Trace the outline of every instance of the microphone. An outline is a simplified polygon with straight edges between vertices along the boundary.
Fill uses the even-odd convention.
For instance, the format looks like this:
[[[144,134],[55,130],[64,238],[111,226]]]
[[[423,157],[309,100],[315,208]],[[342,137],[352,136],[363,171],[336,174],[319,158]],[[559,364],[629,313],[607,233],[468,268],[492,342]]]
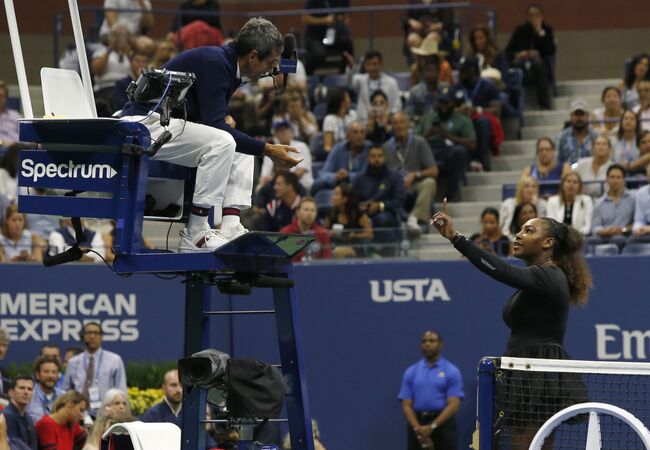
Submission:
[[[284,46],[282,54],[281,53],[280,67],[279,71],[284,74],[283,83],[283,90],[286,90],[288,79],[288,73],[296,73],[297,62],[296,51],[296,41],[295,37],[291,32],[284,35]]]
[[[49,267],[57,265],[80,260],[85,252],[77,246],[72,246],[71,248],[61,253],[51,256],[47,256],[43,258],[43,264],[45,267]]]

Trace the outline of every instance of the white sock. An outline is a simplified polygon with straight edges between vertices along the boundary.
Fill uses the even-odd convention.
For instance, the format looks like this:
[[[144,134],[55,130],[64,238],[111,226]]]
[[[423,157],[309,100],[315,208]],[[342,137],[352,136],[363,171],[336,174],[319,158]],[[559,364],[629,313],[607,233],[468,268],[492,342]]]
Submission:
[[[187,228],[190,233],[194,233],[202,231],[209,229],[208,216],[201,216],[193,214],[189,214],[189,219],[187,224]]]
[[[222,219],[221,230],[226,234],[234,233],[238,227],[240,223],[240,216],[236,215],[225,215]]]

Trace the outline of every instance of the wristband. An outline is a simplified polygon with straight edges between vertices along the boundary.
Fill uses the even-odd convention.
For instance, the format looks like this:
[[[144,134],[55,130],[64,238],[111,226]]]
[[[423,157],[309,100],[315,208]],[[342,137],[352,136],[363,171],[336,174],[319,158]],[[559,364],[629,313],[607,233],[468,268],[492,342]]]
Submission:
[[[450,240],[450,242],[454,245],[456,245],[458,241],[462,236],[457,230],[455,234]]]

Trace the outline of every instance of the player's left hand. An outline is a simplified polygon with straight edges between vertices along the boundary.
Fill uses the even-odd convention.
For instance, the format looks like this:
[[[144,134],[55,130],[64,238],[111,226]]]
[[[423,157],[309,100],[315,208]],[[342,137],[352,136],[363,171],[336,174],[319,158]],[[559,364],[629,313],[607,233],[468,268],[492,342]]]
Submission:
[[[302,159],[294,159],[289,153],[300,153],[296,148],[285,145],[266,143],[263,154],[269,157],[278,168],[292,168],[304,160]]]

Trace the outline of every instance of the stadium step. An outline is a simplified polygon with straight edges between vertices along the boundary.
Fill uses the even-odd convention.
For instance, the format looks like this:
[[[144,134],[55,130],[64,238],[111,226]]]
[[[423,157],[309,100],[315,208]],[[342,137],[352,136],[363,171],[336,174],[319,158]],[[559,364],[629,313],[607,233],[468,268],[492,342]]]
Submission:
[[[478,186],[503,183],[516,183],[521,174],[521,170],[510,170],[504,171],[480,172],[467,172],[468,186]]]
[[[500,155],[525,155],[534,156],[535,150],[536,140],[518,140],[516,141],[507,141],[503,142],[500,148]]]
[[[560,96],[590,96],[597,95],[600,97],[602,90],[607,86],[617,86],[621,79],[594,79],[592,80],[585,80],[565,81],[557,83],[557,94]]]
[[[601,96],[599,92],[598,94],[582,95],[576,95],[558,96],[551,99],[553,110],[567,110],[570,104],[574,99],[579,98],[583,99],[587,101],[590,109],[592,110],[601,106]]]
[[[521,170],[527,166],[531,164],[532,156],[526,155],[503,155],[505,156],[493,157],[491,162],[492,164],[492,170],[496,172],[502,171]]]
[[[483,209],[487,207],[498,207],[500,203],[500,196],[498,201],[474,201],[452,202],[448,204],[448,210],[450,215],[455,218],[458,217],[473,217],[477,219]],[[440,208],[440,204],[436,204],[436,208]]]
[[[570,116],[569,109],[564,110],[542,111],[524,111],[524,126],[555,126],[559,129]]]
[[[492,184],[494,185],[471,186],[464,187],[462,190],[462,197],[465,202],[483,201],[501,202],[501,196],[502,188],[501,184]]]
[[[549,137],[554,140],[556,139],[559,134],[562,130],[562,126],[548,125],[544,126],[526,126],[522,127],[521,132],[522,139],[527,140],[536,140],[542,137]]]

